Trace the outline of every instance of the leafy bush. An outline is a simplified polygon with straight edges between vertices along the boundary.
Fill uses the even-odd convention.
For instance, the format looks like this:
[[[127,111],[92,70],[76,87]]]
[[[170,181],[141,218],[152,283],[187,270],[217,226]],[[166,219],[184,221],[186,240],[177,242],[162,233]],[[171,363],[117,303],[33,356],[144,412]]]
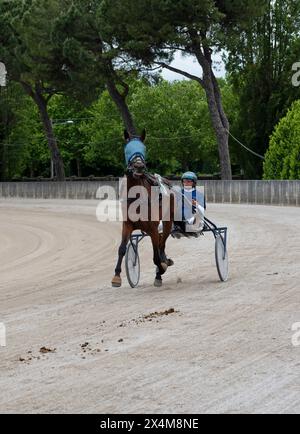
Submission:
[[[279,123],[272,134],[269,147],[264,165],[264,179],[288,179],[286,180],[300,179],[300,100],[297,100],[291,107],[287,114]]]

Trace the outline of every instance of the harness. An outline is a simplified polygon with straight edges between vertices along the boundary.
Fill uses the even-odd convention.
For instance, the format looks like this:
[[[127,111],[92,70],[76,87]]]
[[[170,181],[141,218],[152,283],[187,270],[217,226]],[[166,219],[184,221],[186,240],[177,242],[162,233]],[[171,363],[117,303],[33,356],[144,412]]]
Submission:
[[[185,202],[184,188],[182,188],[182,218],[184,222],[186,220],[184,211],[185,207]],[[193,201],[197,199],[197,191],[195,187],[192,192],[192,199]],[[192,213],[195,214],[197,213],[197,209],[195,205],[192,205]]]

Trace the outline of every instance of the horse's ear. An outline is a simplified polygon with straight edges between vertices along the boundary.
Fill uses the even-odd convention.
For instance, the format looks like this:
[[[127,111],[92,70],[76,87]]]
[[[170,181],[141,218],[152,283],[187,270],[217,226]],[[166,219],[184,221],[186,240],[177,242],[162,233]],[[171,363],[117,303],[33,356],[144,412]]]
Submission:
[[[127,142],[130,138],[130,136],[127,130],[125,128],[124,133],[124,137]]]
[[[144,142],[146,138],[146,131],[147,130],[143,129],[141,137],[141,141],[143,141]]]

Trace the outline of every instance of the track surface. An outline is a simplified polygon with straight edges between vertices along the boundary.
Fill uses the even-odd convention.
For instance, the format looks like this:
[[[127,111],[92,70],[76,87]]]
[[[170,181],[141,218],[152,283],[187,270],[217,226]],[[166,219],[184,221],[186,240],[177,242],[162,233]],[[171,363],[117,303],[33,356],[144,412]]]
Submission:
[[[219,282],[214,262],[214,241],[210,233],[199,240],[169,240],[167,253],[175,260],[175,266],[167,271],[162,289],[153,288],[154,272],[150,242],[146,239],[141,247],[142,277],[139,289],[130,289],[123,272],[123,288],[113,290],[110,285],[120,238],[120,223],[99,223],[95,216],[97,201],[4,201],[0,203],[0,322],[5,323],[7,331],[7,347],[0,347],[0,412],[151,413],[231,412],[300,413],[300,348],[292,345],[292,324],[300,321],[300,208],[216,205],[209,206],[208,217],[222,225],[227,224],[229,228],[230,280],[225,284]],[[175,313],[156,315],[171,308]],[[55,352],[39,352],[43,346]]]

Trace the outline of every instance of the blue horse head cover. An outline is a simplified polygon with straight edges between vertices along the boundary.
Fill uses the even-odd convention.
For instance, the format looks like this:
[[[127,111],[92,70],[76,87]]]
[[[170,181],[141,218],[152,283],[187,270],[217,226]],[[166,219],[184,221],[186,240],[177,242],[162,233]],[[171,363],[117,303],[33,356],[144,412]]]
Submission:
[[[145,162],[146,158],[146,147],[143,142],[140,139],[136,138],[131,140],[125,145],[125,158],[127,166],[133,159],[137,157],[141,157]]]

